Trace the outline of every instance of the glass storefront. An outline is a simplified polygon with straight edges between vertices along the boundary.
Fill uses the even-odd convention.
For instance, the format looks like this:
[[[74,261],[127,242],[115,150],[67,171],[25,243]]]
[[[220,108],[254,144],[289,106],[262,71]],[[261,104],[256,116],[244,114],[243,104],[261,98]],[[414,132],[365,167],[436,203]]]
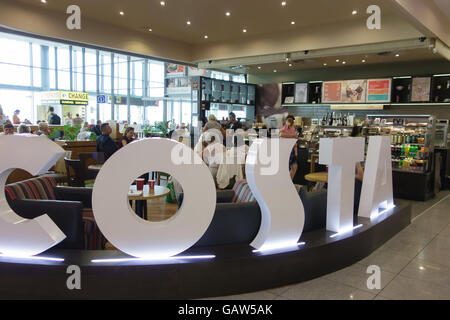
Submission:
[[[212,71],[200,70],[179,64],[167,63],[135,56],[119,54],[104,50],[98,50],[0,32],[0,102],[6,115],[11,118],[16,109],[21,110],[20,117],[23,120],[27,119],[34,123],[45,118],[45,103],[41,103],[40,92],[63,91],[85,92],[89,94],[88,106],[59,107],[63,121],[67,118],[67,113],[71,111],[73,118],[78,112],[89,124],[94,124],[97,120],[106,121],[113,119],[122,123],[153,124],[157,122],[174,120],[177,125],[181,123],[190,124],[192,105],[190,89],[190,77],[200,75],[219,79],[245,82],[247,77]]]

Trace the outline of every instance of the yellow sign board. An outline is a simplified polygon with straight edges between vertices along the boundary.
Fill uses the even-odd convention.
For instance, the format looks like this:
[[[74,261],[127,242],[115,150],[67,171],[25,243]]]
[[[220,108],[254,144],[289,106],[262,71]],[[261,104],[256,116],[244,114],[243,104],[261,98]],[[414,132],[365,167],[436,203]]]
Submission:
[[[82,92],[60,91],[53,91],[49,92],[41,92],[41,103],[54,103],[66,105],[88,105],[88,93]]]

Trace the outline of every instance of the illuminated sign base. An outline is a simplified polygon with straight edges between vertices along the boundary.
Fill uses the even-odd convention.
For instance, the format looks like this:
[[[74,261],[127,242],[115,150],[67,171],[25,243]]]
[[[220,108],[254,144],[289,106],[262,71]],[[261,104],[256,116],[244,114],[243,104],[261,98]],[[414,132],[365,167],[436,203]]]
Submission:
[[[393,236],[411,223],[411,206],[405,202],[399,201],[395,207],[383,213],[377,219],[359,218],[354,224],[363,226],[330,239],[330,232],[325,229],[304,233],[295,248],[279,248],[264,252],[255,252],[249,244],[225,245],[216,245],[212,242],[207,246],[195,246],[175,257],[164,260],[148,260],[131,257],[117,251],[50,250],[32,259],[0,256],[0,275],[9,275],[2,278],[0,289],[0,299],[16,299],[21,298],[46,299],[191,299],[231,295],[269,289],[309,280],[346,267],[369,255]],[[68,266],[79,265],[81,272],[81,290],[69,290],[66,285]]]

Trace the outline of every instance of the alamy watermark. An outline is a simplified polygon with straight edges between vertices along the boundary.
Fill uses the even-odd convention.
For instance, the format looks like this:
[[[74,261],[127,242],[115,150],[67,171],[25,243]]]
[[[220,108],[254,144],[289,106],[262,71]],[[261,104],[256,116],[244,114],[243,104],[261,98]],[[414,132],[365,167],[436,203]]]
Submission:
[[[368,265],[366,272],[367,274],[371,274],[368,278],[366,282],[367,288],[371,290],[375,289],[380,290],[381,288],[381,270],[379,266],[375,265],[370,265],[369,267]]]

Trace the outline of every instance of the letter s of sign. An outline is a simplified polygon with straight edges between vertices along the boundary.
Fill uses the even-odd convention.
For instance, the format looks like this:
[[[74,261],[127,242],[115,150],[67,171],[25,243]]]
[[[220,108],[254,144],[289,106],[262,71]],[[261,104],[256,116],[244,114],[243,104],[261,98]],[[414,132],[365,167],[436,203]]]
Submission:
[[[261,225],[257,235],[250,245],[261,251],[276,249],[286,247],[292,247],[296,246],[303,230],[305,216],[303,205],[290,177],[288,168],[289,158],[296,139],[269,139],[265,138],[255,140],[251,146],[247,157],[246,168],[247,180],[251,190],[257,201],[261,209]],[[263,163],[262,159],[267,157],[264,152],[270,152],[270,163]],[[269,171],[265,165],[269,165]],[[274,172],[273,168],[278,168]]]
[[[103,166],[96,179],[93,192],[93,210],[96,223],[110,243],[122,251],[135,257],[151,259],[166,258],[181,253],[197,242],[206,231],[212,220],[215,211],[216,199],[216,191],[215,184],[209,170],[203,162],[196,159],[194,164],[174,164],[171,157],[173,148],[180,148],[180,142],[167,139],[154,138],[137,141],[130,144],[116,152]],[[181,184],[184,194],[182,205],[176,215],[167,220],[160,222],[145,221],[137,216],[130,206],[127,200],[130,184],[143,173],[153,171],[164,172],[170,174]],[[184,152],[192,159],[199,156],[186,146],[181,144]]]
[[[72,14],[67,18],[66,23],[66,25],[69,30],[73,30],[75,29],[80,30],[81,28],[81,10],[79,6],[75,5],[70,5],[69,7],[68,5],[66,12],[68,14]]]
[[[61,231],[48,215],[45,214],[30,220],[22,218],[13,211],[9,206],[5,196],[5,183],[10,173],[16,168],[22,169],[27,171],[34,175],[45,173],[60,158],[64,155],[65,151],[55,143],[44,137],[21,135],[14,135],[10,136],[0,136],[0,149],[14,153],[0,157],[0,253],[11,256],[27,256],[36,255],[45,251],[57,244],[66,238],[65,234]],[[14,198],[13,190],[7,190],[12,198]],[[31,155],[32,161],[29,160]]]

